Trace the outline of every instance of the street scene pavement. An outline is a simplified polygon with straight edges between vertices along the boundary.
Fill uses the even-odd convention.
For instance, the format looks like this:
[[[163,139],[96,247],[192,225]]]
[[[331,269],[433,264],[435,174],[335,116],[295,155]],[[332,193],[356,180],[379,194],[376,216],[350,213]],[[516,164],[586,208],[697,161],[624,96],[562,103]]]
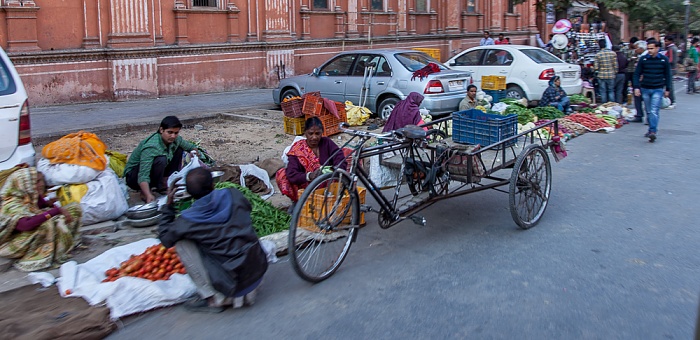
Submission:
[[[234,338],[331,338],[348,339],[371,338],[676,339],[693,338],[700,290],[700,232],[697,228],[700,187],[697,182],[700,139],[698,135],[700,96],[686,95],[682,82],[676,82],[677,105],[674,110],[661,110],[658,139],[654,144],[643,137],[647,126],[633,122],[611,133],[587,133],[568,142],[569,157],[553,165],[552,193],[546,213],[536,228],[520,230],[510,217],[507,194],[491,190],[438,202],[421,213],[427,220],[427,226],[417,226],[407,220],[387,230],[379,229],[375,215],[371,213],[342,266],[333,276],[319,284],[310,284],[296,276],[286,256],[270,266],[255,305],[212,315],[191,313],[178,305],[124,318],[110,339],[159,338],[191,339]],[[117,128],[142,122],[155,123],[168,113],[183,117],[231,111],[245,107],[273,108],[269,89],[124,102],[38,107],[31,109],[34,136],[54,136],[77,130]]]

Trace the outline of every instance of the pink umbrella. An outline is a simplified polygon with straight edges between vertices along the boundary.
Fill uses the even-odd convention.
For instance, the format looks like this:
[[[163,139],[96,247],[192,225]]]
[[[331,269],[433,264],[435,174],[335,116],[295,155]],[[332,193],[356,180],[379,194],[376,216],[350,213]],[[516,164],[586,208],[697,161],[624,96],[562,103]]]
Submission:
[[[555,23],[553,28],[552,29],[552,33],[557,34],[562,34],[567,32],[572,28],[572,24],[569,20],[565,19],[560,19]]]

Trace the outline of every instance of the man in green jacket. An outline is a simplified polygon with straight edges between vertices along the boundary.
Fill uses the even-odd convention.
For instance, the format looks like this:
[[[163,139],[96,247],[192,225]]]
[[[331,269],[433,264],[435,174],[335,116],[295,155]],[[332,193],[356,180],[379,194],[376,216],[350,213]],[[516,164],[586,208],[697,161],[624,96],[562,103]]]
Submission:
[[[684,62],[688,74],[687,77],[687,94],[693,94],[698,92],[695,89],[695,81],[697,76],[699,59],[700,56],[697,50],[697,46],[700,41],[697,37],[691,40],[691,44],[688,50],[687,56]]]
[[[197,146],[193,143],[184,140],[179,134],[182,124],[176,116],[167,116],[162,120],[158,131],[154,133],[142,141],[131,154],[125,167],[124,175],[128,187],[141,192],[141,198],[147,203],[155,201],[154,191],[164,194],[167,190],[167,180],[170,175],[181,168],[183,152],[195,150]]]

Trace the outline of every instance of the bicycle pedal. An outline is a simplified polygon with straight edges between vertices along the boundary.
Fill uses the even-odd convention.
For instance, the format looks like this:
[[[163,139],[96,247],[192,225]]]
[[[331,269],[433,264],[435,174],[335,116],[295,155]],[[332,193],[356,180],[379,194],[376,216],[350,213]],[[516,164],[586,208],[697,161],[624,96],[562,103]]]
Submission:
[[[362,204],[360,206],[360,212],[375,212],[377,211],[372,208],[372,206],[363,204]]]
[[[409,217],[413,222],[415,224],[422,226],[426,226],[427,224],[427,220],[422,216],[417,215],[413,215]]]

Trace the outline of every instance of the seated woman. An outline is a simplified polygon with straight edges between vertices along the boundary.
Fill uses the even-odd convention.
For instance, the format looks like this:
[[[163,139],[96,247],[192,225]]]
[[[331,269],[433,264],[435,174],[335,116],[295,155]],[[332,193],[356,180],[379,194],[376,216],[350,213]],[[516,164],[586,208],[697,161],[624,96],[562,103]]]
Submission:
[[[173,172],[181,170],[183,151],[191,151],[197,149],[196,145],[183,139],[178,135],[183,125],[176,116],[167,116],[162,120],[158,131],[141,141],[129,157],[124,171],[126,182],[129,187],[141,193],[141,198],[147,203],[154,201],[155,197],[152,190],[162,193],[167,192],[167,179]]]
[[[407,125],[420,125],[424,123],[420,114],[419,108],[424,98],[420,93],[414,92],[410,92],[407,98],[398,102],[392,111],[383,129],[383,132],[393,131],[404,127]]]
[[[553,76],[549,81],[549,87],[546,89],[541,98],[538,105],[542,107],[547,106],[551,106],[555,107],[566,114],[571,113],[570,104],[570,100],[566,92],[560,87],[561,81],[559,76]]]
[[[476,95],[477,91],[477,87],[474,85],[468,85],[467,90],[467,96],[460,102],[459,106],[459,110],[462,111],[466,110],[473,109],[477,106]]]
[[[17,269],[24,271],[32,271],[45,269],[51,267],[55,263],[61,263],[67,260],[67,255],[74,247],[80,225],[81,211],[78,204],[73,203],[61,208],[52,207],[54,200],[44,201],[46,190],[43,174],[32,167],[14,171],[7,179],[0,192],[2,203],[0,210],[0,257],[12,259],[17,259],[14,265]]]
[[[294,202],[298,201],[298,189],[304,188],[312,181],[321,174],[321,166],[333,166],[339,168],[346,168],[347,164],[344,153],[339,148],[330,138],[322,136],[324,129],[321,120],[317,117],[310,117],[305,122],[305,126],[304,135],[306,139],[298,141],[293,144],[287,155],[288,159],[288,163],[286,167],[279,170],[276,174],[276,180],[281,192],[288,197]]]

